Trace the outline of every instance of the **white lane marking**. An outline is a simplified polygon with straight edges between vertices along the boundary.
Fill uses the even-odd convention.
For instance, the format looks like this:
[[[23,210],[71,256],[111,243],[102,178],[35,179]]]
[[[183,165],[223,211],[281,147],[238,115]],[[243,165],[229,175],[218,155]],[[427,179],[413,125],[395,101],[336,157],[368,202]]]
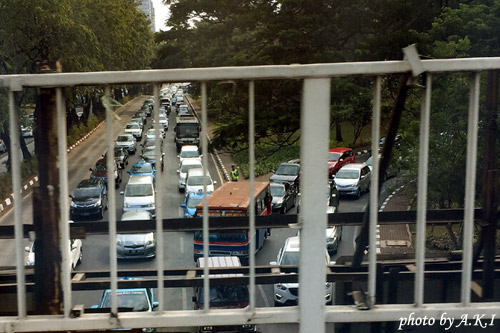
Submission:
[[[183,253],[184,253],[184,241],[183,237],[178,238],[180,239],[180,252]]]
[[[220,184],[221,186],[224,182],[224,177],[222,176],[220,171],[219,168],[218,164],[215,159],[214,154],[210,154],[212,158],[214,164],[220,180]]]
[[[187,310],[187,293],[186,288],[182,288],[181,292],[182,298],[182,302],[183,310]]]
[[[262,285],[257,285],[257,288],[264,302],[265,307],[269,307],[271,306],[267,298],[263,288]]]

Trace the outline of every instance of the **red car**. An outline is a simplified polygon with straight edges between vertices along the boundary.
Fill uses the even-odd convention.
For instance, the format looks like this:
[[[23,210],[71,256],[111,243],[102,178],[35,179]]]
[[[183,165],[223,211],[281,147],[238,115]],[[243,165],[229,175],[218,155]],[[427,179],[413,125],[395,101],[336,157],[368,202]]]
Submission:
[[[344,165],[350,163],[355,163],[355,154],[351,148],[343,148],[339,147],[337,148],[329,149],[328,155],[329,177],[333,177],[340,168]]]

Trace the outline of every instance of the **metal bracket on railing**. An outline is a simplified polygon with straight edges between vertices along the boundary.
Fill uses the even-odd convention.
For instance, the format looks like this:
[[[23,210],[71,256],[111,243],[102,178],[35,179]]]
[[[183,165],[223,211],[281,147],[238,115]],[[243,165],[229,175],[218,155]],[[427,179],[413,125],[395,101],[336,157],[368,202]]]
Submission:
[[[121,117],[117,115],[114,111],[113,107],[119,108],[120,107],[124,106],[124,105],[107,95],[104,95],[101,100],[107,112],[111,112],[113,115],[117,120],[121,120]]]
[[[416,48],[415,43],[403,48],[404,56],[404,60],[408,62],[411,68],[413,77],[416,77],[425,71],[420,59],[420,57]]]

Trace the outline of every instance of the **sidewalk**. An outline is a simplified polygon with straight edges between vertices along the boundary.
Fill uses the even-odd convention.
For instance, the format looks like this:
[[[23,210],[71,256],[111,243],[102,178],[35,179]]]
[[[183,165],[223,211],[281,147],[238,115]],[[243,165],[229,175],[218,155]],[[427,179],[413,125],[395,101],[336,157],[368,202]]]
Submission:
[[[400,224],[396,225],[379,225],[380,244],[379,246],[381,254],[402,254],[415,253],[415,250],[412,245],[412,238],[408,224]],[[412,199],[408,197],[403,190],[398,189],[393,193],[391,198],[386,203],[382,211],[407,211],[411,205]]]

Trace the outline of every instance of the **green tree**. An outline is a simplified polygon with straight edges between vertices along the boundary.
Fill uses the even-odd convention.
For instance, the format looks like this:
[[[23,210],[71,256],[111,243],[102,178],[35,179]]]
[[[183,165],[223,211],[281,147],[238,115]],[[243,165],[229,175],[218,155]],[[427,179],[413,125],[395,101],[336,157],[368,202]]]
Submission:
[[[135,0],[42,0],[34,2],[27,0],[0,0],[0,70],[0,74],[34,73],[36,63],[45,60],[60,60],[64,72],[139,69],[149,66],[152,55],[153,36],[147,17],[138,9]],[[95,90],[86,88],[68,90],[67,95],[70,102],[75,100],[75,95],[86,96],[89,101]],[[0,119],[3,130],[2,137],[8,140],[7,109],[5,104],[0,104]],[[19,110],[26,99],[26,90],[16,95],[16,104]],[[23,154],[27,158],[31,158],[22,139]]]

